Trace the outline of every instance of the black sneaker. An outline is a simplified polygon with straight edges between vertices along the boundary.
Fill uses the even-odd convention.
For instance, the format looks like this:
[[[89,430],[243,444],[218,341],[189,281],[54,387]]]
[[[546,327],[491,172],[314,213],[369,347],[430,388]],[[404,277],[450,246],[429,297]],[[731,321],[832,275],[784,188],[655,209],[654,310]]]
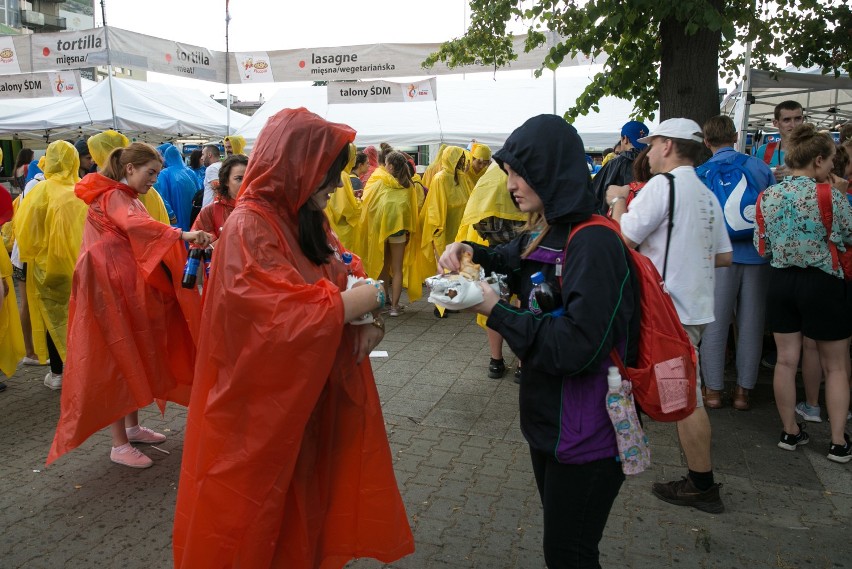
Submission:
[[[437,307],[435,307],[433,313],[436,318],[447,318],[449,310],[445,310],[443,316],[440,311]]]
[[[809,441],[809,435],[804,430],[804,423],[798,423],[799,433],[796,435],[792,435],[782,431],[778,447],[785,450],[795,451],[798,445],[806,445]]]
[[[505,364],[503,359],[497,359],[491,358],[488,371],[488,377],[494,379],[499,379],[503,377],[505,373],[506,369]]]
[[[852,443],[848,434],[844,433],[845,444],[841,445],[832,443],[829,450],[827,457],[829,460],[840,463],[848,463],[852,458]]]
[[[715,484],[705,491],[699,491],[688,477],[684,477],[680,480],[663,483],[654,483],[652,487],[652,493],[661,500],[675,505],[690,506],[708,513],[724,513],[724,505],[720,496],[721,484]]]
[[[514,378],[513,380],[515,384],[520,384],[522,375],[521,367],[519,364],[514,373]]]

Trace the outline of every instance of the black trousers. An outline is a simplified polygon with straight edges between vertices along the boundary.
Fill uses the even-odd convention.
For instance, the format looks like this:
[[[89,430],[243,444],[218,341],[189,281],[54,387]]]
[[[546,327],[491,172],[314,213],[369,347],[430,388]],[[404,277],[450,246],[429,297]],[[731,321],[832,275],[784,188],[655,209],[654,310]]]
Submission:
[[[548,569],[600,569],[598,546],[612,506],[625,478],[620,465],[613,457],[581,465],[559,464],[551,454],[530,449],[533,469],[544,511],[544,554]]]
[[[64,367],[63,362],[49,332],[46,332],[46,340],[49,358],[50,360],[50,366],[51,372],[57,375],[62,375]]]

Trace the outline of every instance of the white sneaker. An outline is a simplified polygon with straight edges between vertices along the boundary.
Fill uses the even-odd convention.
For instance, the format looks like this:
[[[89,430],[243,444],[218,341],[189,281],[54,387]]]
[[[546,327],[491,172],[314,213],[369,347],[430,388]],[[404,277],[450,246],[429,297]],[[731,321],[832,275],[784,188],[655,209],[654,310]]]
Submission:
[[[22,364],[28,366],[36,366],[49,365],[50,363],[49,358],[43,365],[36,359],[25,356],[21,361]]]
[[[62,374],[54,374],[51,372],[47,372],[49,373],[45,376],[44,385],[52,390],[61,390],[62,386]]]

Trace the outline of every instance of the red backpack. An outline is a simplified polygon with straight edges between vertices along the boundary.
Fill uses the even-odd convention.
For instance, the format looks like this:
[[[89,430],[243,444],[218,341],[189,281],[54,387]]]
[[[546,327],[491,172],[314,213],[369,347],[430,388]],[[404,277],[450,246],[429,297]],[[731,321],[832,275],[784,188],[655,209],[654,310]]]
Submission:
[[[636,272],[639,291],[641,316],[636,367],[626,367],[615,348],[610,355],[623,377],[631,381],[634,397],[643,411],[654,420],[665,422],[679,421],[691,415],[696,407],[696,354],[689,338],[680,321],[672,300],[658,271],[649,258],[623,244]],[[598,215],[594,215],[587,220],[574,226],[569,235],[563,254],[564,259],[571,240],[578,231],[588,226],[606,226],[621,237],[620,227],[614,220]]]

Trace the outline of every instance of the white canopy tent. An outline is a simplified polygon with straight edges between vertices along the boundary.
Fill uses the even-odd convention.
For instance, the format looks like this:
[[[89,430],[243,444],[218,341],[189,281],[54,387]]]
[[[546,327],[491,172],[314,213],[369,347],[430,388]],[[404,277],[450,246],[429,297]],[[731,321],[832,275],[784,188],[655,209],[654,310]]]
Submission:
[[[774,117],[774,106],[785,100],[795,100],[802,104],[808,121],[824,128],[831,128],[838,124],[852,121],[852,80],[847,73],[836,78],[833,74],[823,75],[819,68],[805,69],[790,67],[776,75],[768,71],[754,69],[750,71],[750,85],[747,89],[753,98],[748,106],[747,127],[748,131],[761,130],[775,130],[771,123]],[[736,115],[744,102],[741,83],[722,103],[722,112],[731,116]]]
[[[551,74],[547,73],[542,78],[483,78],[437,77],[437,100],[433,102],[366,104],[327,104],[327,87],[282,88],[253,115],[236,133],[244,136],[251,145],[270,116],[285,108],[305,107],[330,121],[348,124],[357,131],[356,144],[362,146],[387,142],[394,146],[404,146],[446,143],[466,146],[472,138],[498,149],[510,133],[531,116],[554,112],[554,94],[556,99],[556,112],[561,114],[571,106],[600,66],[585,66],[559,70],[555,84]],[[600,101],[600,112],[579,117],[574,123],[587,148],[602,149],[615,143],[619,139],[621,127],[628,120],[633,107],[631,102],[609,97]]]
[[[98,132],[115,127],[132,139],[156,142],[181,138],[220,138],[226,135],[227,112],[233,129],[244,125],[249,117],[231,111],[197,90],[131,80],[113,79],[112,84],[115,115],[110,97],[110,84],[105,81],[83,89],[83,96],[45,99],[5,99],[0,107],[0,138],[38,139],[48,141]]]

